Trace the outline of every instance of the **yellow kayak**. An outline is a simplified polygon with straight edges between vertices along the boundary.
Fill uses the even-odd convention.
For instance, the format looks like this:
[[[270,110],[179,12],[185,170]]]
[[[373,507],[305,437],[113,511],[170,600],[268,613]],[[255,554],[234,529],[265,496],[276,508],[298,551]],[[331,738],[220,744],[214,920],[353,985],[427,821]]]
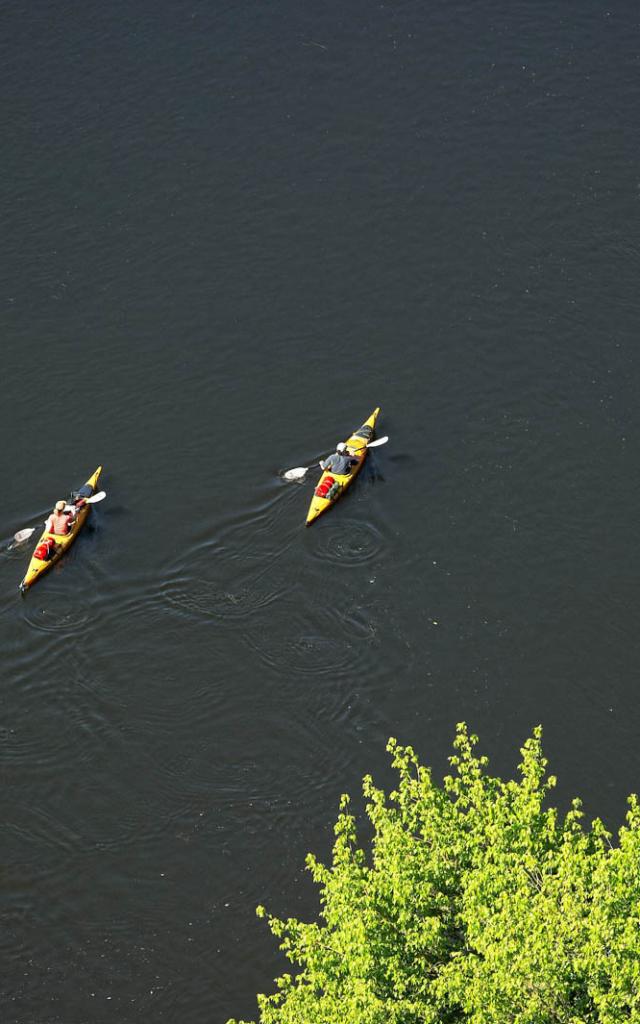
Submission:
[[[90,512],[90,505],[85,505],[79,509],[68,533],[64,535],[51,534],[45,529],[41,535],[30,562],[26,573],[19,587],[23,593],[45,572],[58,560],[71,545],[82,528]],[[97,482],[102,470],[100,465],[79,491],[81,496],[88,497],[95,493]],[[48,557],[44,558],[38,557],[38,552],[42,553],[45,547],[49,548]]]
[[[357,457],[358,461],[348,474],[339,474],[328,471],[324,471],[316,488],[309,507],[306,523],[307,527],[320,515],[334,504],[341,496],[357,475],[361,468],[367,455],[367,445],[374,437],[374,428],[380,409],[376,408],[362,426],[356,430],[345,442],[349,453]]]

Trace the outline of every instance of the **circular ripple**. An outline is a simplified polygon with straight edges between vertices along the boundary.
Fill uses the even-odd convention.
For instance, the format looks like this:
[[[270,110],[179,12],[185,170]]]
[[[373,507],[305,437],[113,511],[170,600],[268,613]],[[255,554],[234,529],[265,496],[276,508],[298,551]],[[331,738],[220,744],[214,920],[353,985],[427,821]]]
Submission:
[[[357,658],[357,653],[353,644],[345,639],[316,635],[308,633],[286,637],[279,637],[266,630],[262,631],[256,630],[246,637],[248,645],[258,654],[261,661],[269,668],[280,670],[286,668],[289,673],[308,676],[342,676]]]
[[[39,592],[28,592],[24,599],[24,619],[32,628],[45,633],[54,633],[69,636],[79,634],[94,617],[93,609],[87,604],[86,595],[75,596],[66,589],[52,587],[50,584]]]
[[[368,523],[354,520],[350,521],[342,519],[338,526],[316,528],[315,533],[317,540],[313,555],[320,560],[338,565],[351,567],[369,562],[379,555],[384,545],[384,538],[376,527]]]
[[[229,627],[243,624],[289,592],[290,583],[280,565],[283,553],[292,541],[284,544],[273,528],[278,506],[277,496],[270,494],[257,505],[249,507],[230,520],[221,522],[192,538],[178,562],[169,570],[161,591],[162,600],[168,610],[196,621],[218,621]]]
[[[164,597],[171,609],[190,618],[205,620],[219,620],[228,625],[244,623],[249,618],[275,601],[285,592],[285,588],[274,590],[263,590],[251,586],[233,585],[226,588],[212,581],[180,578],[168,582],[164,589]]]

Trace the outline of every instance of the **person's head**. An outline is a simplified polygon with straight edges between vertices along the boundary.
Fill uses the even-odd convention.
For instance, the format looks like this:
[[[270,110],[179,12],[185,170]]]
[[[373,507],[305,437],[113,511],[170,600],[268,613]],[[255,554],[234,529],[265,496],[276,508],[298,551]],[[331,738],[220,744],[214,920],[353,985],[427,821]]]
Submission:
[[[346,444],[343,442],[339,442],[336,447],[336,451],[341,454],[346,450]]]
[[[66,502],[64,500],[60,500],[55,503],[55,511],[59,513],[59,512],[63,512],[66,506]]]

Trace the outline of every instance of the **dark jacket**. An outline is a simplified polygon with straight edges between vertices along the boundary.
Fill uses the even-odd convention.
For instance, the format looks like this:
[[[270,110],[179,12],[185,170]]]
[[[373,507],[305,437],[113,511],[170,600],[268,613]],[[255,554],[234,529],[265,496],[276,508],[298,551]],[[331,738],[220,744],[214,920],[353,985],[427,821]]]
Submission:
[[[339,475],[345,475],[350,473],[352,467],[360,461],[356,457],[346,454],[342,454],[336,452],[327,458],[319,463],[324,470],[328,470]]]

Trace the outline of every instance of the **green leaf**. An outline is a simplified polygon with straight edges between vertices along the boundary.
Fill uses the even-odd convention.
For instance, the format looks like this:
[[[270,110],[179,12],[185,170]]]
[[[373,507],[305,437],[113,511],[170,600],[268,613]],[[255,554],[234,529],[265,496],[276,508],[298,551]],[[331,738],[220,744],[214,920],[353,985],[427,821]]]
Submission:
[[[586,828],[579,799],[563,818],[547,802],[556,779],[548,775],[539,726],[522,746],[517,778],[506,781],[488,774],[488,759],[475,753],[478,741],[462,722],[456,728],[450,774],[437,786],[412,749],[391,738],[387,748],[398,777],[397,788],[387,795],[366,775],[362,787],[372,837],[366,846],[360,845],[348,796],[341,797],[331,864],[322,865],[309,853],[306,865],[319,888],[320,910],[318,922],[276,919],[258,907],[296,971],[278,977],[274,994],[257,996],[260,1024],[553,1024],[618,1024],[640,1020],[640,805],[634,796],[616,846],[599,819]]]

